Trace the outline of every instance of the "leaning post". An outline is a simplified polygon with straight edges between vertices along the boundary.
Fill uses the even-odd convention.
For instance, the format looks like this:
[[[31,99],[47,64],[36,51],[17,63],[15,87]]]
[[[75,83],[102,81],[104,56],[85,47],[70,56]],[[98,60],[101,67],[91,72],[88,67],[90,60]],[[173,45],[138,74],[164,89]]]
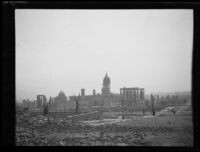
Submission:
[[[155,116],[155,111],[154,102],[154,98],[152,94],[151,95],[152,107],[152,115]]]

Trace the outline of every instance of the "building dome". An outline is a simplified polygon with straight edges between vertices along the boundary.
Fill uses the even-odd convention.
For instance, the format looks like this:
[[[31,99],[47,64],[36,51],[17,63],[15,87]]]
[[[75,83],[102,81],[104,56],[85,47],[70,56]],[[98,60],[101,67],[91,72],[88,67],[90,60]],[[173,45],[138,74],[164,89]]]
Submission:
[[[58,95],[58,97],[62,97],[60,98],[65,97],[66,97],[64,92],[62,91],[60,91]]]
[[[107,74],[106,72],[106,75],[103,80],[103,86],[109,86],[110,84],[110,79]]]

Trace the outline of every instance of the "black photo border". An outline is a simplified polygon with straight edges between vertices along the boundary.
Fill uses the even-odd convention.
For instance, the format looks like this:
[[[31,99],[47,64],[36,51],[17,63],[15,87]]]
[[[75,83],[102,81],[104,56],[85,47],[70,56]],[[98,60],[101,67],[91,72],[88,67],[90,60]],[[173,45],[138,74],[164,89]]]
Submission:
[[[200,3],[196,2],[141,2],[50,2],[31,2],[23,1],[15,2],[4,1],[2,4],[2,34],[1,65],[1,99],[0,103],[1,113],[1,145],[8,150],[17,150],[21,151],[38,150],[47,151],[51,150],[62,151],[80,151],[84,150],[93,151],[160,151],[199,151],[199,105],[200,87],[199,79],[200,77],[199,58],[200,46],[199,48],[200,38]],[[194,146],[192,147],[128,147],[86,147],[31,147],[15,146],[15,9],[193,9],[194,15],[194,27],[193,44],[192,67],[192,105],[193,109],[194,139]]]

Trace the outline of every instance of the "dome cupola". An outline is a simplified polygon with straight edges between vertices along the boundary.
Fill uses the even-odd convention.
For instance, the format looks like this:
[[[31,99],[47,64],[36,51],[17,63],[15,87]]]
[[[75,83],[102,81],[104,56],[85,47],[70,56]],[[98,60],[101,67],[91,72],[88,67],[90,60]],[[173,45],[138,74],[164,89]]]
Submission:
[[[110,93],[110,85],[111,81],[107,74],[107,72],[103,80],[102,94],[103,95],[109,95]]]
[[[58,97],[66,97],[64,92],[62,91],[60,91],[58,95]]]
[[[110,79],[107,74],[107,72],[103,80],[103,86],[109,86],[110,84]]]

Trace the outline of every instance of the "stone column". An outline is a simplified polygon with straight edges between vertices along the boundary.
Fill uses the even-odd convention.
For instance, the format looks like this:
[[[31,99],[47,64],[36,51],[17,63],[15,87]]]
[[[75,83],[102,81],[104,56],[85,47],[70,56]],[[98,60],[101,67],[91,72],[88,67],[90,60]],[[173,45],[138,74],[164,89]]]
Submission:
[[[135,89],[133,90],[134,94],[133,97],[134,95],[134,106],[136,103],[136,90]]]
[[[136,89],[136,95],[137,97],[136,102],[138,102],[139,96],[138,97],[139,91],[140,90]]]

